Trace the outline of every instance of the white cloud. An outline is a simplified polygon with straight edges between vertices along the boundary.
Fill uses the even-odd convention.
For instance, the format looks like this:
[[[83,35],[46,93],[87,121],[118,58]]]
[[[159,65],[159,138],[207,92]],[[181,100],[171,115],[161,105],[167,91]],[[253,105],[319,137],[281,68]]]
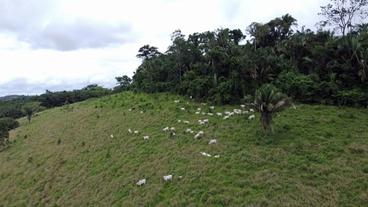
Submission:
[[[145,44],[157,46],[161,51],[165,51],[170,41],[170,34],[177,29],[181,29],[184,34],[207,31],[222,27],[239,28],[243,30],[253,21],[266,22],[273,18],[289,13],[299,20],[299,26],[305,25],[313,29],[314,24],[318,21],[319,6],[325,4],[325,0],[281,0],[277,1],[271,0],[140,0],[133,1],[113,0],[0,0],[0,89],[0,95],[18,93],[42,92],[47,89],[59,89],[73,87],[82,87],[89,83],[98,83],[110,87],[115,84],[114,76],[126,74],[131,76],[140,62],[135,56],[139,48]]]
[[[37,48],[46,48],[60,50],[74,50],[84,48],[94,48],[105,47],[114,44],[121,44],[132,39],[130,32],[130,26],[125,23],[117,21],[112,23],[108,22],[102,22],[92,19],[87,16],[83,18],[71,15],[64,14],[62,10],[57,6],[63,5],[59,2],[54,0],[48,1],[40,0],[36,1],[22,0],[18,0],[10,1],[6,0],[0,3],[0,31],[11,33],[22,42],[28,43],[30,47]]]
[[[32,32],[27,33],[27,35],[23,35],[19,37],[20,40],[29,43],[32,48],[47,48],[65,51],[87,48],[101,48],[116,44],[122,44],[133,38],[128,36],[129,34],[130,27],[122,24],[118,25],[107,25],[99,23],[86,21],[81,19],[82,20],[77,20],[70,23],[52,23],[47,25],[41,30],[36,33]]]

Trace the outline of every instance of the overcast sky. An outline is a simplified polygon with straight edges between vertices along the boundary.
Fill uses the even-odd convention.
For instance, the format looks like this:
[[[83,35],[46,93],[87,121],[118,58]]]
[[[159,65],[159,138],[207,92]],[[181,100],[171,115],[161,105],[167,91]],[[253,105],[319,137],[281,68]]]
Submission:
[[[121,0],[0,0],[0,96],[12,94],[35,94],[42,93],[47,89],[52,91],[77,89],[95,83],[108,87],[113,87],[115,83],[114,77],[124,75],[132,76],[140,62],[135,56],[139,48],[145,44],[159,47],[161,52],[165,52],[170,42],[170,34],[178,28],[185,34],[214,30],[221,27],[238,28],[244,32],[247,26],[254,21],[261,22],[266,22],[273,18],[289,13],[298,20],[299,27],[305,25],[309,28],[315,29],[315,23],[319,20],[318,13],[321,5],[325,4],[327,0],[198,0],[133,0],[129,1]]]

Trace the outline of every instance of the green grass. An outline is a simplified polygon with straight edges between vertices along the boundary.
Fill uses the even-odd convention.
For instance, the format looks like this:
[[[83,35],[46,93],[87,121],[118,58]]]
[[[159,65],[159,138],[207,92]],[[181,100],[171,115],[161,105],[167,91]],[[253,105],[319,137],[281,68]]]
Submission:
[[[260,131],[259,114],[251,121],[245,116],[235,116],[226,121],[219,117],[202,116],[194,113],[199,106],[204,111],[209,111],[209,107],[178,96],[163,94],[146,95],[142,94],[124,93],[107,97],[88,101],[42,112],[29,123],[24,119],[20,119],[21,127],[11,132],[12,145],[0,152],[0,206],[180,206],[365,206],[368,202],[368,109],[343,108],[323,106],[297,105],[297,109],[288,109],[275,118],[275,134],[266,136]],[[189,127],[196,132],[202,130],[206,133],[202,139],[197,140],[183,131]],[[178,135],[172,139],[162,131],[165,126],[175,127]],[[215,113],[240,107],[234,106],[216,106]],[[134,185],[141,178],[147,178],[147,184],[141,187]],[[165,183],[161,177],[169,174],[173,174],[173,181]],[[204,118],[209,118],[209,125],[199,126],[197,121]],[[201,156],[202,151],[213,155],[219,154],[220,158]],[[140,131],[139,135],[128,134],[128,128]],[[215,138],[219,141],[217,145],[208,145],[209,140]],[[178,123],[178,119],[191,121],[189,125]],[[151,140],[143,140],[143,135],[149,135]],[[174,103],[175,98],[181,100],[179,104]],[[182,112],[180,107],[185,107],[188,111]]]

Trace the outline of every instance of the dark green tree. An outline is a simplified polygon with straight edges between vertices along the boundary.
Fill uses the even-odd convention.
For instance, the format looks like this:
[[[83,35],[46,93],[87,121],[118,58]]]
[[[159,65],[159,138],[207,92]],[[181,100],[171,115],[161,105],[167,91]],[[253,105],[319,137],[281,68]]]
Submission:
[[[140,58],[144,60],[148,60],[154,57],[156,57],[160,55],[161,53],[159,52],[157,47],[154,47],[149,45],[145,45],[138,50],[138,54],[136,55],[139,59]]]
[[[125,75],[121,77],[117,77],[115,78],[117,82],[118,86],[114,88],[116,89],[115,90],[123,91],[128,90],[132,82],[132,79],[126,75]]]

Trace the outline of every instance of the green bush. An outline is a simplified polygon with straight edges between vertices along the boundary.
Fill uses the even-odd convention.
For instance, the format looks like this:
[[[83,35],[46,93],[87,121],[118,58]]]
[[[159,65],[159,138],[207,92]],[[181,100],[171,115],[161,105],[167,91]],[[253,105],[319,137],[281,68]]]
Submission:
[[[1,129],[0,130],[0,143],[1,141],[1,140],[5,139],[9,137],[9,132],[7,130]]]
[[[2,106],[4,107],[0,107],[0,117],[7,117],[16,118],[14,119],[24,116],[24,114],[21,109],[17,108],[17,106]]]
[[[210,90],[212,94],[211,95],[212,98],[214,102],[219,104],[228,103],[232,102],[232,97],[233,99],[232,93],[233,93],[231,80],[226,80],[225,78],[221,77],[219,80],[218,86],[212,90]]]
[[[11,118],[1,118],[0,121],[0,145],[4,145],[6,144],[9,137],[9,130],[15,129],[15,128],[19,127],[19,123],[15,120]]]
[[[355,106],[364,105],[367,103],[363,103],[367,101],[366,96],[362,90],[358,89],[353,89],[351,90],[344,90],[338,91],[336,96],[335,97],[339,105],[346,105]]]
[[[192,71],[185,74],[184,79],[179,89],[180,94],[192,96],[195,98],[200,99],[204,97],[208,97],[209,92],[212,87],[212,83],[210,78],[208,77],[204,77],[198,76]]]
[[[275,85],[282,90],[282,92],[287,94],[294,99],[299,100],[301,100],[305,102],[314,102],[315,98],[314,98],[316,91],[316,84],[310,75],[299,74],[295,72],[288,72],[284,71],[286,72],[281,73],[278,78],[275,82]]]
[[[1,129],[0,129],[0,146],[2,145],[6,145],[7,139],[8,141],[9,133],[7,130]]]
[[[0,118],[0,130],[4,130],[8,131],[16,128],[19,127],[19,122],[14,119],[10,118],[6,117],[8,118]]]

